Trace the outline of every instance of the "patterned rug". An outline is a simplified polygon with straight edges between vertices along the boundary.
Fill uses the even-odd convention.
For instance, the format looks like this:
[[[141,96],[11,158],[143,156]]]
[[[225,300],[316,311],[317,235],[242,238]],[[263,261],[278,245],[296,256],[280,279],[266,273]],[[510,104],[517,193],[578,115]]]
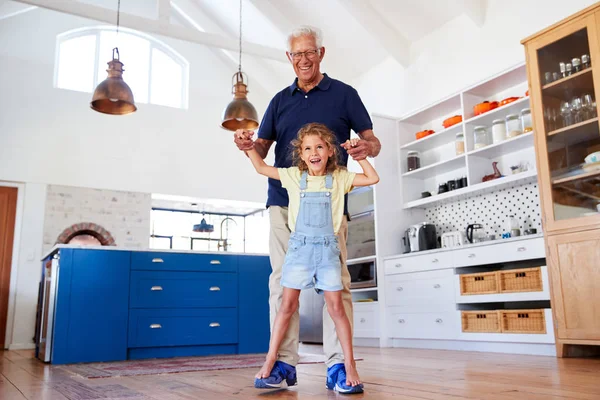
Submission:
[[[257,368],[263,365],[265,358],[265,354],[246,354],[242,355],[230,355],[199,357],[183,357],[156,359],[136,360],[113,362],[62,365],[58,367],[72,374],[87,378],[99,378],[125,376],[165,374],[198,371],[230,369],[249,368],[253,367]],[[325,355],[311,354],[300,354],[299,364],[307,364],[324,363]]]

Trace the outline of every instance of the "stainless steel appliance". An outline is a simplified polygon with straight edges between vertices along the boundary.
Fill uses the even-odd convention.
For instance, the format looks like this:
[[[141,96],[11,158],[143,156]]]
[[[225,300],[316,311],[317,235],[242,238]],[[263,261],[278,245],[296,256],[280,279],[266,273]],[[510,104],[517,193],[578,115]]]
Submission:
[[[410,251],[412,252],[428,250],[437,248],[436,226],[430,223],[425,222],[411,226],[408,233],[410,245]]]
[[[56,303],[56,297],[58,284],[59,268],[59,260],[57,255],[51,259],[46,261],[43,271],[40,298],[38,299],[40,312],[38,316],[39,322],[37,325],[39,330],[36,335],[37,339],[36,346],[37,357],[44,362],[50,362],[52,354],[52,337],[54,325],[54,315]]]
[[[348,261],[348,268],[351,278],[350,289],[377,287],[377,277],[376,258],[372,259],[362,260],[361,259]]]
[[[299,337],[299,341],[306,343],[323,343],[323,319],[324,295],[316,293],[314,289],[301,290],[299,301],[300,324]]]

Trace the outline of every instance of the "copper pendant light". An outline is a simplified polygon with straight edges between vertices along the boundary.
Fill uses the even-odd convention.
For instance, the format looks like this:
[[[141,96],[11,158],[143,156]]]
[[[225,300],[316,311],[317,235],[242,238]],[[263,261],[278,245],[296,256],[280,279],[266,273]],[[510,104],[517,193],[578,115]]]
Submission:
[[[107,68],[108,77],[97,86],[94,92],[90,107],[94,110],[102,113],[114,115],[121,115],[133,113],[137,110],[134,101],[133,93],[122,77],[124,64],[120,60],[118,48],[113,48],[113,59],[108,62],[108,70]],[[119,30],[120,1],[118,1],[117,22],[117,37]]]
[[[247,79],[244,81],[244,74],[241,70],[242,46],[242,0],[240,0],[240,26],[239,49],[239,66],[238,71],[232,76],[232,91],[234,98],[227,106],[223,112],[221,126],[225,129],[232,131],[239,129],[246,129],[253,130],[259,125],[257,112],[253,105],[247,100]]]

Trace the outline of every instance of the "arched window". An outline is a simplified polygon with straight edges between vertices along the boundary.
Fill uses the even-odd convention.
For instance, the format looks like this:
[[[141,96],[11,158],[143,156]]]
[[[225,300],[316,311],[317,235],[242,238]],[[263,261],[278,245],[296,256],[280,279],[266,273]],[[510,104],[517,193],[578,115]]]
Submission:
[[[136,103],[145,103],[187,109],[188,105],[188,84],[189,64],[187,60],[167,45],[148,35],[130,29],[120,28],[118,35],[113,27],[97,27],[71,30],[57,36],[57,45],[54,87],[92,93],[97,85],[107,77],[107,63],[112,57],[112,49],[118,46],[125,71],[123,77],[133,92]]]

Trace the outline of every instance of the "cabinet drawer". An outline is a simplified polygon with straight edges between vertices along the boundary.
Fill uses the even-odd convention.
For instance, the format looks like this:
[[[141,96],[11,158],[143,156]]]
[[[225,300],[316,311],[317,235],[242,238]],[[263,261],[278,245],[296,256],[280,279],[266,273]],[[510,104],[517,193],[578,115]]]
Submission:
[[[222,272],[237,272],[237,256],[232,255],[212,254],[176,253],[156,252],[137,252],[133,251],[131,259],[131,270],[154,270],[177,271],[199,271]]]
[[[460,315],[455,311],[451,312],[431,313],[404,313],[390,310],[388,325],[389,336],[393,338],[428,339],[454,339],[458,337],[460,332]]]
[[[443,251],[430,254],[409,256],[386,260],[384,263],[385,271],[386,276],[387,275],[432,270],[450,268],[452,268],[452,253],[448,251]]]
[[[364,305],[359,303],[360,304],[354,304],[354,326],[353,324],[354,337],[359,338],[379,338],[379,306],[377,303]]]
[[[195,308],[236,307],[238,299],[238,291],[237,274],[233,273],[201,272],[176,272],[154,271],[131,271],[130,308]]]
[[[482,265],[506,262],[532,259],[545,258],[544,238],[536,238],[536,239],[508,242],[457,250],[453,256],[456,267],[461,267],[477,265]]]
[[[231,309],[206,309],[202,310],[192,309],[165,310],[145,309],[135,309],[130,311],[128,347],[153,347],[226,344],[236,344],[238,339],[237,309]]]
[[[386,281],[386,298],[388,306],[395,306],[401,308],[408,309],[412,312],[418,312],[455,310],[454,278],[454,274],[452,269],[441,270],[391,276]]]

